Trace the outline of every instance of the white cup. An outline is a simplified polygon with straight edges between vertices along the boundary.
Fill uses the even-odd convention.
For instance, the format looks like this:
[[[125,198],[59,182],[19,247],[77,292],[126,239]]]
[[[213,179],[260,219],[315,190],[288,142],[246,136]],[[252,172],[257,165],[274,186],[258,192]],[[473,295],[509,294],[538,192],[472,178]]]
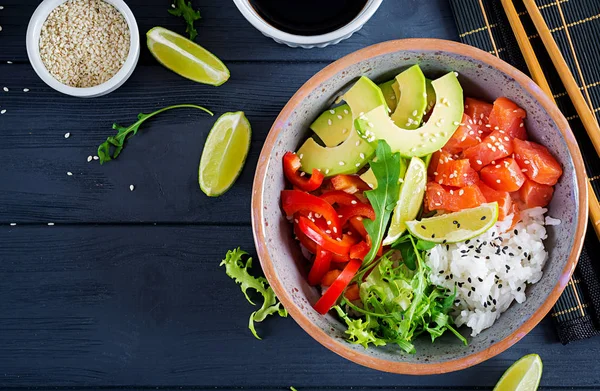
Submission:
[[[336,44],[345,39],[349,38],[352,34],[361,29],[364,24],[370,19],[382,3],[382,0],[368,0],[365,6],[355,18],[347,24],[336,30],[322,35],[307,36],[291,34],[277,29],[263,19],[252,6],[248,0],[233,0],[235,4],[244,17],[257,29],[263,34],[281,44],[285,44],[291,47],[300,47],[308,49],[316,47],[322,48],[327,46]]]

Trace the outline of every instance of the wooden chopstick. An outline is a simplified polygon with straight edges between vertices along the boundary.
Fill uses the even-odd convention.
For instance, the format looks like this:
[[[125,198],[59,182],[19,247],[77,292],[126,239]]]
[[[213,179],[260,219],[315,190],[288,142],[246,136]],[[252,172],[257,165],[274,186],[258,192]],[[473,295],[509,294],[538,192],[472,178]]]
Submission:
[[[545,29],[555,49],[555,54],[551,56],[554,64],[574,104],[587,132],[590,136],[597,152],[600,156],[600,129],[591,111],[587,105],[562,55],[548,29],[543,18],[533,0],[523,0],[530,15],[534,20],[530,7],[534,8],[543,26],[542,29],[534,19],[536,27],[548,51],[550,52],[549,46],[544,39],[541,30]],[[555,102],[552,92],[520,19],[512,0],[501,0],[503,6],[524,58],[533,79],[550,98]],[[597,236],[600,240],[600,204],[588,178],[587,182],[590,218]],[[579,98],[573,98],[573,85]],[[556,56],[561,57],[555,62]]]

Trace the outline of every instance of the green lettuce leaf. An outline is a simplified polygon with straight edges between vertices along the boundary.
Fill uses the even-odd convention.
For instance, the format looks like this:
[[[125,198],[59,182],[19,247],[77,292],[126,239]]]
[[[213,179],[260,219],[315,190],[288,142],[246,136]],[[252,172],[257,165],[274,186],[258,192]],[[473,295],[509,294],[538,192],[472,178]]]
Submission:
[[[265,277],[255,277],[249,274],[248,270],[252,267],[252,258],[248,257],[246,261],[242,260],[249,254],[239,248],[233,250],[229,250],[219,266],[225,266],[226,270],[226,274],[239,284],[242,291],[248,302],[253,305],[255,304],[248,295],[248,290],[251,288],[263,296],[263,302],[261,308],[251,314],[249,320],[249,328],[254,336],[260,340],[255,328],[254,322],[261,322],[268,316],[277,313],[279,316],[286,317],[288,313],[278,300],[274,292]]]
[[[174,0],[173,8],[168,10],[169,13],[175,16],[183,17],[185,21],[187,26],[185,31],[189,34],[190,40],[194,40],[197,35],[197,31],[194,26],[194,22],[202,18],[199,11],[193,9],[191,1],[185,2],[185,0]]]

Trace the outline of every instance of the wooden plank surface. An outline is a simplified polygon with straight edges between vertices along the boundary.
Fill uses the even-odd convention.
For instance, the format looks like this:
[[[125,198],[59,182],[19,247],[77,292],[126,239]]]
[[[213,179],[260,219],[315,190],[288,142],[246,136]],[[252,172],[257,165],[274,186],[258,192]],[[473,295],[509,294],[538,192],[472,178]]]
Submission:
[[[545,362],[544,389],[596,389],[600,384],[597,358],[600,353],[600,338],[564,346],[558,344],[548,318],[515,347],[477,367],[447,375],[420,377],[390,375],[362,368],[328,351],[303,332],[292,319],[271,319],[259,328],[265,339],[257,342],[247,330],[247,320],[252,308],[218,264],[227,250],[239,246],[253,252],[253,240],[249,224],[251,184],[255,166],[263,141],[276,115],[298,87],[324,66],[346,54],[370,44],[404,37],[458,38],[447,0],[386,0],[371,21],[351,39],[322,50],[291,49],[274,43],[252,28],[229,1],[193,1],[203,12],[197,41],[226,61],[233,75],[229,82],[218,88],[191,83],[158,66],[143,46],[140,64],[127,84],[108,96],[89,100],[65,97],[48,88],[37,78],[27,61],[24,37],[29,18],[39,0],[2,0],[0,14],[0,87],[9,87],[8,94],[0,89],[0,108],[8,111],[0,117],[0,308],[0,388],[20,389],[88,390],[92,389],[285,390],[294,385],[299,391],[366,389],[469,390],[490,388],[513,361],[527,353],[538,352]],[[112,131],[111,123],[130,124],[137,114],[180,102],[203,104],[218,113],[244,109],[253,125],[253,140],[248,163],[234,188],[221,198],[207,199],[197,187],[197,167],[204,140],[214,120],[202,113],[189,110],[167,113],[151,121],[129,144],[117,161],[103,166],[85,160]],[[169,0],[128,0],[143,33],[157,24],[183,32],[183,22],[167,13]]]
[[[393,39],[416,37],[433,37],[458,40],[457,32],[447,0],[396,0],[388,1],[378,11],[367,25],[349,40],[344,41],[337,45],[323,49],[313,50],[294,49],[278,45],[253,28],[238,11],[231,0],[197,0],[192,2],[200,8],[203,19],[198,24],[198,36],[196,41],[220,57],[223,61],[271,61],[275,60],[292,61],[331,61],[367,45]],[[24,39],[28,21],[39,1],[31,0],[3,0],[2,4],[5,8],[0,14],[0,23],[3,27],[0,37],[0,61],[27,61]],[[153,26],[162,26],[181,33],[185,32],[185,24],[179,19],[167,13],[169,6],[169,0],[129,0],[127,2],[136,17],[142,37]],[[148,52],[144,50],[140,60],[141,64],[155,63]]]
[[[508,352],[475,367],[448,375],[419,377],[385,374],[357,366],[322,347],[297,326],[292,319],[270,319],[258,328],[264,340],[255,340],[247,328],[247,320],[252,308],[243,298],[240,290],[225,274],[219,263],[228,249],[238,246],[249,250],[253,247],[251,231],[245,227],[164,226],[30,226],[0,227],[0,282],[0,363],[0,386],[119,386],[123,385],[225,387],[251,386],[256,388],[288,386],[337,389],[391,387],[440,389],[447,386],[490,387],[513,361],[525,354],[536,352],[541,355],[545,365],[543,384],[550,386],[593,387],[600,383],[600,374],[591,358],[600,356],[600,340],[596,339],[564,347],[556,342],[548,319]],[[568,356],[569,370],[563,367]]]

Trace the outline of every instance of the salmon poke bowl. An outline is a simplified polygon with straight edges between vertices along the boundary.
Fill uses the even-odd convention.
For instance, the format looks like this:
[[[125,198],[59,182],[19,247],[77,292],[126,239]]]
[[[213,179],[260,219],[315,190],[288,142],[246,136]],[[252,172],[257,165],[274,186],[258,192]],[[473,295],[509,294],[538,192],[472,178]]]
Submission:
[[[273,125],[263,148],[254,181],[252,218],[257,251],[267,279],[291,316],[315,339],[333,351],[360,364],[384,371],[409,374],[443,373],[472,366],[502,352],[527,334],[548,312],[568,282],[581,250],[588,215],[584,165],[574,137],[560,111],[527,76],[500,60],[477,49],[449,41],[416,39],[386,42],[355,52],[333,63],[310,79],[290,100]]]

